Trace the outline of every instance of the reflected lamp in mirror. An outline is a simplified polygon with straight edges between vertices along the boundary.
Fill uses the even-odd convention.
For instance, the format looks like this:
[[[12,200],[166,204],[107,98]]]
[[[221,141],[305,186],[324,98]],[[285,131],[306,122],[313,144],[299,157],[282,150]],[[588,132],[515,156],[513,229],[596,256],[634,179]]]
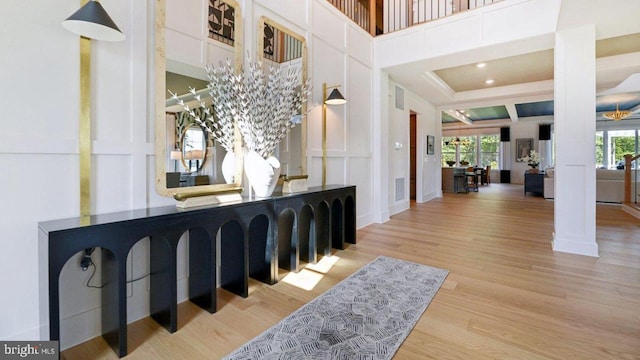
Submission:
[[[195,171],[197,172],[199,171],[201,167],[200,164],[200,160],[204,160],[204,151],[199,149],[190,151],[191,152],[192,160],[196,161],[195,162]]]
[[[173,160],[174,160],[174,172],[177,172],[177,164],[178,160],[182,160],[182,151],[180,150],[172,150],[170,154],[170,159]]]
[[[89,1],[65,20],[61,24],[68,30],[79,35],[90,39],[106,41],[122,41],[126,38],[99,2],[95,1]]]

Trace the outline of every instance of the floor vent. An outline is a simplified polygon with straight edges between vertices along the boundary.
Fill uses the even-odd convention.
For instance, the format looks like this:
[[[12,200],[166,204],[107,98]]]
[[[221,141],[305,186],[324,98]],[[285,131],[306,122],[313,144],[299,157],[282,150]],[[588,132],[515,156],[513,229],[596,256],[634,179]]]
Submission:
[[[404,178],[396,178],[395,181],[395,198],[396,202],[400,201],[405,199],[405,184]]]

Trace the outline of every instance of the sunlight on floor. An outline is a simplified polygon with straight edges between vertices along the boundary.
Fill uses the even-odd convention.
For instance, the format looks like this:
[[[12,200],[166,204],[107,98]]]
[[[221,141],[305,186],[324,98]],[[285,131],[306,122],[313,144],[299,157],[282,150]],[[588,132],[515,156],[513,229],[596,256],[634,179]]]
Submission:
[[[332,256],[325,256],[319,261],[315,264],[309,264],[304,268],[306,269],[325,274],[329,272],[334,265],[340,260],[340,257],[334,255]]]
[[[322,274],[328,273],[331,269],[340,259],[338,256],[331,256],[329,257],[325,256],[315,264],[309,264],[303,269],[300,272],[296,273],[291,272],[284,277],[281,281],[308,291],[312,291],[320,281],[324,275]]]

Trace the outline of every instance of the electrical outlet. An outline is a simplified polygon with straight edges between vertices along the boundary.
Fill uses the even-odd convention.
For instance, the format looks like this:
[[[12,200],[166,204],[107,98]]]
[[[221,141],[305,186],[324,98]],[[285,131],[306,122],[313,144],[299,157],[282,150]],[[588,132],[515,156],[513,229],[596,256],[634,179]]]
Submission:
[[[80,267],[82,271],[86,271],[89,267],[93,265],[93,261],[92,260],[91,255],[95,250],[94,246],[91,248],[85,248],[84,253],[80,262]]]

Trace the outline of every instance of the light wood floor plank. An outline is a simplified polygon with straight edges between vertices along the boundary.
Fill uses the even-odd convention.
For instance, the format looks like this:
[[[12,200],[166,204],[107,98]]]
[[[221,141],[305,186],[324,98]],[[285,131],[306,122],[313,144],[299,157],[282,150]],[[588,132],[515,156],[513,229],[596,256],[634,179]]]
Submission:
[[[554,203],[531,195],[523,196],[522,186],[506,184],[483,185],[478,193],[448,195],[423,204],[412,204],[410,209],[394,216],[386,224],[373,224],[358,231],[358,243],[334,254],[335,263],[327,273],[312,272],[286,278],[291,279],[315,276],[321,278],[312,290],[306,290],[283,281],[271,287],[251,280],[249,298],[244,299],[219,289],[219,312],[210,314],[187,302],[180,305],[180,330],[172,335],[148,318],[129,325],[130,359],[218,359],[250,340],[380,255],[390,256],[447,269],[451,272],[429,307],[396,355],[398,359],[640,359],[640,222],[614,205],[597,205],[597,236],[600,258],[593,258],[551,251]],[[118,359],[100,337],[62,352],[62,359]],[[281,270],[281,278],[288,275]]]

